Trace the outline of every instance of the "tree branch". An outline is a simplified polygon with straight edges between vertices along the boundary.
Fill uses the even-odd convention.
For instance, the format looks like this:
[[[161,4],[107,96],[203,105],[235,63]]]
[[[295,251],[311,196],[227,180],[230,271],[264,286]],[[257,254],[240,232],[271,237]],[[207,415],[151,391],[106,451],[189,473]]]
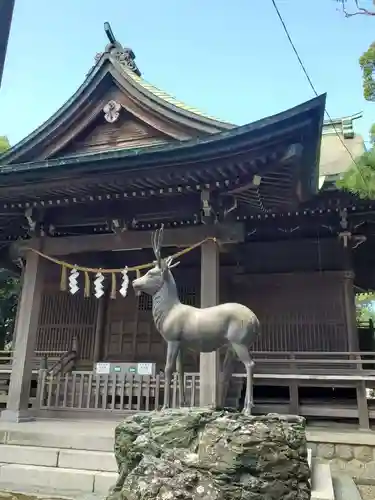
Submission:
[[[341,3],[343,13],[347,18],[359,15],[374,16],[375,16],[375,12],[361,6],[359,2],[361,1],[359,0],[353,0],[357,10],[354,12],[348,12],[346,9],[347,0],[336,0]]]

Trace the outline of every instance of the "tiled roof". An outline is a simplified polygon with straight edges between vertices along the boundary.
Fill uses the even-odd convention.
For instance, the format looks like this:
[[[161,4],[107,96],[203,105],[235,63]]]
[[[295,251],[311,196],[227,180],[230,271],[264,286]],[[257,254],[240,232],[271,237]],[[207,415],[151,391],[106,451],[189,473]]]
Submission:
[[[188,105],[177,99],[166,92],[152,85],[132,71],[125,66],[122,65],[123,71],[135,81],[135,83],[139,85],[151,93],[158,98],[161,99],[174,106],[202,117],[217,121],[221,121],[216,118],[209,115],[194,107]]]
[[[322,142],[321,143],[320,169],[319,174],[323,177],[341,174],[348,169],[351,163],[350,152],[355,159],[365,151],[363,138],[359,135],[355,135],[354,130],[353,121],[361,117],[362,113],[347,117],[324,121]],[[149,83],[139,76],[125,64],[121,64],[122,70],[128,76],[133,79],[135,83],[150,92],[158,98],[163,100],[176,107],[203,117],[214,120],[219,120],[204,113],[198,109],[190,106],[178,100],[172,96]],[[345,147],[341,141],[344,141]],[[340,139],[337,134],[342,138]],[[231,126],[236,127],[236,125]]]

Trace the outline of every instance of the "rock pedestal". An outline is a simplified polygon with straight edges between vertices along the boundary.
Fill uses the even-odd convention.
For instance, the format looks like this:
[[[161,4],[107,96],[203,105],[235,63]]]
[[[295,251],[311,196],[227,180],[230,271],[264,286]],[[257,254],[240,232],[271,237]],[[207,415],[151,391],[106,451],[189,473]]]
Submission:
[[[304,419],[299,417],[270,414],[266,416],[249,416],[224,410],[181,409],[128,416],[115,430],[115,454],[119,469],[119,478],[107,500],[254,500],[310,500],[311,494]]]

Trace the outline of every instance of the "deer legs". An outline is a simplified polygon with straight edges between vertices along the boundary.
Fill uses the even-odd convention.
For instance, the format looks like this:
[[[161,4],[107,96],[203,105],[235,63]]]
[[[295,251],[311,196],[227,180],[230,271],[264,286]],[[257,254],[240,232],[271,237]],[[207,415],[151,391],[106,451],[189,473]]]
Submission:
[[[170,408],[170,403],[171,403],[170,399],[171,380],[173,372],[180,349],[180,342],[176,341],[167,341],[167,353],[165,369],[164,399],[163,409]],[[181,380],[180,383],[181,386]]]
[[[254,363],[251,358],[249,352],[248,348],[244,345],[240,344],[232,344],[232,348],[236,353],[241,362],[244,364],[246,372],[246,392],[243,412],[247,414],[251,414],[251,410],[253,405],[253,369]]]
[[[234,353],[231,345],[228,344],[220,375],[220,387],[219,404],[221,407],[225,406],[228,390],[233,372]]]
[[[181,407],[185,406],[185,393],[184,378],[183,357],[183,351],[181,347],[182,346],[180,346],[177,357],[176,364],[176,370],[178,374],[179,399],[179,406]]]

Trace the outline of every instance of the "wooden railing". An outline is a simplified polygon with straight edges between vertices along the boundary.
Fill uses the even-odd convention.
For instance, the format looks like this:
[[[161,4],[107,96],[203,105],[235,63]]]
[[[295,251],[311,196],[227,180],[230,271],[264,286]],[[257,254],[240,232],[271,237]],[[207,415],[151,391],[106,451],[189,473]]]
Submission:
[[[309,418],[358,419],[361,428],[370,428],[370,419],[375,419],[375,405],[369,397],[369,391],[375,387],[374,353],[261,353],[257,352],[253,354],[256,360],[255,385],[268,386],[283,386],[289,388],[289,399],[281,401],[264,398],[255,400],[254,413],[276,412],[300,414]],[[39,375],[38,392],[34,408],[41,412],[81,412],[95,414],[118,414],[131,411],[149,411],[159,408],[163,402],[164,388],[164,377],[138,376],[131,373],[121,374],[97,375],[89,371],[76,371],[72,373],[53,375],[48,374],[47,370],[42,370]],[[302,387],[351,388],[354,395],[342,400],[334,397],[334,392],[329,402],[319,399],[311,400],[299,396],[299,391]],[[199,406],[199,392],[200,382],[198,373],[186,373],[184,381],[187,407]],[[175,373],[171,385],[173,407],[179,407],[178,377]],[[232,380],[232,384],[243,386],[243,374],[235,374]]]
[[[345,375],[349,371],[353,376],[353,371],[374,371],[375,375],[375,352],[355,352],[351,353],[347,352],[262,352],[258,351],[253,353],[253,358],[255,362],[255,371],[260,374],[268,374],[272,373],[281,375],[285,374],[298,375],[306,374],[317,375]]]
[[[57,366],[61,366],[61,360],[65,359],[66,351],[36,351],[33,360],[33,380],[37,379],[40,370],[45,369],[49,370]],[[10,378],[12,370],[12,366],[14,351],[0,351],[0,408],[5,406],[7,402],[8,396]],[[30,401],[34,401],[35,393],[35,387],[30,387]]]
[[[352,353],[344,352],[337,353],[307,352],[254,352],[255,366],[255,386],[262,386],[261,396],[256,395],[254,413],[278,412],[300,414],[308,418],[357,419],[361,428],[369,428],[371,419],[375,419],[375,400],[369,396],[375,387],[375,354],[371,352]],[[131,411],[150,411],[158,408],[162,405],[164,396],[164,377],[159,375],[152,377],[135,375],[131,373],[121,374],[97,375],[90,371],[76,371],[65,373],[51,371],[51,365],[49,369],[41,368],[36,372],[37,382],[37,393],[32,405],[36,414],[47,416],[66,414],[103,415],[119,414]],[[199,405],[199,394],[200,382],[198,373],[186,373],[184,381],[187,406],[192,407]],[[233,388],[230,405],[236,407],[240,404],[244,373],[234,374],[231,384]],[[179,407],[179,395],[178,378],[175,374],[171,383],[172,407]],[[288,396],[264,396],[264,390],[267,386],[271,388],[282,387],[289,389]],[[322,387],[328,396],[324,399],[317,390],[314,396],[306,395],[307,387]],[[36,359],[39,360],[49,354],[57,355],[57,353],[37,353]],[[1,357],[0,359],[0,377],[2,372]],[[6,352],[6,360],[12,359]]]
[[[369,321],[357,321],[357,327],[360,328],[373,329],[374,327],[374,323],[372,319],[367,320]]]
[[[70,350],[66,352],[50,366],[47,369],[47,373],[54,376],[68,372],[71,372],[76,366],[78,359],[78,354],[76,350]]]
[[[97,375],[87,371],[78,371],[55,376],[49,375],[46,370],[42,370],[40,374],[36,404],[39,409],[62,409],[128,411],[150,411],[158,408],[162,405],[165,384],[164,379],[159,374],[155,377],[135,375],[131,373],[123,375],[116,374],[106,375]],[[199,383],[199,375],[194,373],[186,373],[184,382],[187,406],[193,407],[198,405]],[[171,384],[172,396],[172,407],[179,406],[177,374],[174,374]]]
[[[66,354],[66,351],[35,351],[33,360],[34,370],[38,370],[41,368],[50,366],[60,359],[64,355]],[[11,349],[10,351],[0,351],[0,372],[10,372],[11,370],[14,353]]]

